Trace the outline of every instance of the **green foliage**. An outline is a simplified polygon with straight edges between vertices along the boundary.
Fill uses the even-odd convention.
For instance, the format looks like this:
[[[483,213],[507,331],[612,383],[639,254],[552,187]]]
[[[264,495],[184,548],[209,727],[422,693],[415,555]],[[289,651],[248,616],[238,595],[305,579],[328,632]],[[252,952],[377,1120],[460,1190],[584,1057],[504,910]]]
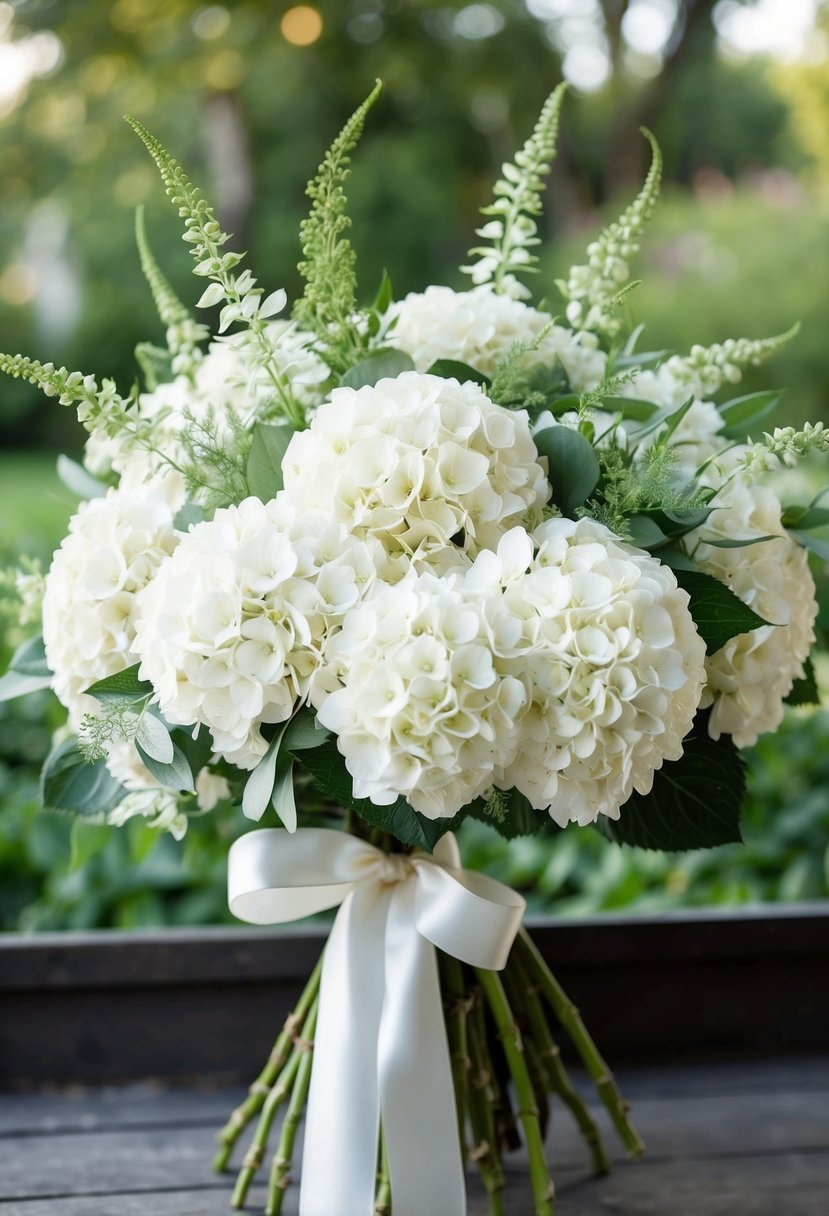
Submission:
[[[340,386],[355,389],[374,385],[380,380],[387,377],[395,377],[406,371],[414,370],[414,363],[407,354],[393,350],[386,350],[372,355],[349,368],[340,378]]]
[[[677,460],[677,452],[664,442],[658,440],[640,456],[632,459],[625,450],[615,444],[595,450],[601,467],[601,479],[597,492],[588,504],[588,513],[624,539],[633,539],[632,521],[643,514],[660,513],[664,523],[673,515],[679,521],[662,536],[680,535],[701,521],[691,513],[703,510],[710,494],[691,485],[677,484],[675,468]]]
[[[188,497],[198,494],[199,500],[206,512],[241,501],[248,493],[247,475],[249,456],[255,432],[248,429],[232,409],[223,413],[221,430],[213,414],[198,418],[186,409],[184,416],[186,424],[179,438],[185,454],[179,469],[184,475]]]
[[[617,821],[601,816],[597,826],[610,840],[643,848],[672,851],[706,848],[741,840],[740,818],[745,789],[745,764],[740,754],[728,737],[714,741],[708,736],[706,715],[701,715],[683,745],[683,756],[678,760],[664,765],[654,775],[653,787],[647,797],[634,793],[621,809]]]
[[[709,654],[715,653],[733,637],[752,630],[768,623],[741,600],[723,583],[711,576],[698,571],[676,569],[674,572],[679,586],[687,592],[690,598],[689,610]]]
[[[124,787],[112,777],[102,761],[90,762],[79,748],[75,739],[69,738],[58,744],[47,758],[41,776],[41,797],[44,808],[95,818],[115,808],[127,793]]]
[[[136,208],[135,225],[136,240],[142,271],[150,288],[159,317],[166,327],[168,349],[175,373],[192,371],[200,355],[200,344],[209,336],[207,327],[196,322],[176,294],[155,260],[147,238],[143,205]]]
[[[283,486],[282,462],[291,439],[295,432],[287,425],[260,423],[254,427],[247,460],[246,475],[247,486],[250,493],[265,502],[271,500]]]
[[[346,213],[345,183],[350,175],[351,154],[358,143],[369,111],[379,96],[382,86],[378,81],[366,100],[356,109],[328,150],[315,177],[308,184],[307,193],[312,203],[310,214],[300,225],[300,235],[303,257],[298,268],[305,282],[304,294],[294,310],[300,324],[315,333],[332,370],[341,374],[358,359],[366,345],[354,322],[356,306],[356,256],[346,233],[351,223]]]
[[[491,283],[497,293],[526,294],[525,289],[517,289],[514,275],[537,271],[538,258],[528,250],[541,244],[535,217],[541,214],[544,179],[550,172],[550,163],[555,156],[560,114],[567,87],[563,82],[547,98],[532,134],[515,156],[514,162],[502,165],[502,177],[494,183],[494,202],[481,209],[483,216],[494,217],[475,233],[490,244],[469,250],[469,257],[478,259],[472,264],[461,268],[478,284]]]

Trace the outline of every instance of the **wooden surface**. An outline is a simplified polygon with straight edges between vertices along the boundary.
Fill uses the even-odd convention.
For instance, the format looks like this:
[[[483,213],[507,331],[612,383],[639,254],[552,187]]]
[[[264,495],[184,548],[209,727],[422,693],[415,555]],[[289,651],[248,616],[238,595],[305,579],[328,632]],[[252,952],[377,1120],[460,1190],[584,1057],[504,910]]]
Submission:
[[[626,1163],[613,1145],[617,1166],[608,1178],[590,1179],[584,1149],[563,1111],[558,1113],[550,1145],[558,1189],[556,1216],[825,1216],[829,1191],[829,1057],[622,1069],[619,1078],[649,1149],[644,1160]],[[217,1216],[228,1211],[231,1179],[214,1177],[209,1170],[215,1129],[238,1098],[240,1090],[170,1089],[145,1084],[131,1087],[0,1097],[0,1213],[4,1216]],[[509,1216],[532,1216],[526,1187],[511,1166],[512,1179],[505,1208]],[[471,1186],[470,1216],[483,1216],[487,1209],[477,1186]],[[247,1210],[262,1211],[263,1187],[252,1190]],[[296,1189],[290,1190],[284,1216],[296,1214]]]
[[[257,1069],[321,950],[325,928],[278,931],[227,928],[149,933],[98,933],[0,937],[0,1089],[36,1087],[47,1083],[111,1083],[163,1076],[170,1083],[188,1083],[191,1078],[215,1084],[245,1082]],[[599,1035],[604,1052],[614,1063],[672,1061],[679,1043],[686,1059],[825,1051],[829,1032],[829,901],[819,904],[744,910],[686,912],[657,918],[601,916],[582,921],[530,922],[534,937],[560,981]]]

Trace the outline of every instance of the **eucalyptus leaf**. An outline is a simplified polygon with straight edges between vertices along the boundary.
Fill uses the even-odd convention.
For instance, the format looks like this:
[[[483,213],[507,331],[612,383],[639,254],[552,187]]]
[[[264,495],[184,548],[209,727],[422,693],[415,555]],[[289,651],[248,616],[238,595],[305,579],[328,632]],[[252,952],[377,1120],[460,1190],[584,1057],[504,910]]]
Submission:
[[[349,369],[342,377],[340,382],[341,386],[356,389],[366,386],[373,386],[383,378],[395,378],[404,372],[414,370],[414,364],[410,356],[398,351],[389,349],[376,354]]]
[[[640,549],[651,549],[667,544],[670,539],[650,516],[646,514],[637,514],[630,517],[628,521],[631,542]]]
[[[282,464],[286,451],[295,432],[289,425],[277,423],[259,423],[254,427],[248,457],[246,475],[248,488],[251,494],[264,502],[270,502],[283,487],[284,483]]]
[[[162,786],[181,792],[193,793],[195,789],[194,776],[189,762],[183,751],[171,740],[173,751],[172,761],[166,763],[160,762],[143,747],[140,742],[136,741],[136,748],[145,766],[151,774]]]
[[[770,623],[766,621],[740,600],[726,585],[716,578],[700,571],[691,571],[673,567],[678,584],[687,592],[690,598],[690,612],[709,654],[716,652],[732,638]]]
[[[491,378],[466,363],[450,359],[439,359],[430,366],[427,373],[449,379],[455,379],[462,383],[471,381],[485,388],[491,386]]]
[[[103,815],[115,808],[129,793],[109,772],[104,761],[89,763],[80,751],[75,738],[69,738],[58,744],[49,755],[42,769],[40,785],[41,799],[44,808],[63,811],[87,817]]]
[[[276,776],[277,757],[285,727],[275,734],[262,758],[252,771],[244,787],[242,802],[242,809],[245,816],[257,822],[262,818],[271,800]]]
[[[204,521],[206,517],[204,509],[195,503],[189,502],[185,502],[176,514],[174,520],[174,526],[178,531],[187,532],[193,526]]]
[[[285,729],[281,746],[287,751],[291,753],[317,747],[330,738],[331,732],[320,725],[314,712],[305,706],[293,716]]]
[[[14,653],[9,664],[9,670],[21,675],[51,678],[51,672],[46,661],[45,648],[42,636],[38,635],[23,642]]]
[[[111,701],[133,703],[149,698],[154,692],[151,682],[140,680],[138,674],[140,664],[136,663],[132,666],[94,683],[86,689],[85,693],[101,701]]]
[[[601,473],[599,462],[593,447],[587,439],[577,431],[565,426],[553,426],[534,434],[534,443],[540,455],[547,458],[549,478],[552,486],[554,500],[565,516],[572,517],[578,507],[584,504],[598,484]]]
[[[281,751],[277,758],[275,780],[271,800],[273,808],[289,833],[295,833],[297,826],[297,812],[294,788],[294,760],[287,752]]]
[[[26,675],[13,671],[9,671],[0,678],[0,703],[50,688],[52,680],[51,676],[42,676]]]
[[[745,762],[728,736],[713,741],[707,734],[707,717],[699,717],[693,731],[683,742],[683,755],[679,760],[665,764],[655,773],[652,791],[647,795],[633,794],[622,807],[616,821],[600,815],[597,825],[604,835],[617,842],[642,848],[670,851],[709,848],[741,840],[740,817],[745,790]]]
[[[145,712],[140,719],[135,738],[136,743],[140,748],[142,752],[163,766],[173,765],[175,750],[168,728],[160,719],[150,712]]]
[[[738,439],[744,438],[749,428],[755,425],[773,411],[780,399],[780,392],[769,391],[753,393],[735,398],[721,406],[720,410],[724,425],[723,433],[727,438]]]
[[[57,472],[60,479],[67,488],[80,499],[89,500],[104,496],[109,488],[106,484],[91,474],[81,465],[64,454],[60,454],[57,459]]]

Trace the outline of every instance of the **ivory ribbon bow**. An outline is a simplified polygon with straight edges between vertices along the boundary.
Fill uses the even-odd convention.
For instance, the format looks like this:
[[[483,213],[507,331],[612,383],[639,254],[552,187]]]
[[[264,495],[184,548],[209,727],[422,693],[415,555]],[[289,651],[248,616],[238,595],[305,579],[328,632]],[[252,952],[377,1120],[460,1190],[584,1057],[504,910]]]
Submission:
[[[299,1216],[373,1216],[379,1129],[382,1118],[396,1216],[465,1216],[466,1197],[450,1060],[442,1009],[435,946],[467,964],[494,970],[503,969],[523,915],[525,900],[499,882],[462,869],[455,837],[446,834],[432,854],[389,855],[347,833],[307,827],[292,834],[280,829],[260,829],[244,835],[230,847],[228,881],[230,911],[251,924],[282,924],[341,904],[325,950],[311,1082],[307,1108]]]

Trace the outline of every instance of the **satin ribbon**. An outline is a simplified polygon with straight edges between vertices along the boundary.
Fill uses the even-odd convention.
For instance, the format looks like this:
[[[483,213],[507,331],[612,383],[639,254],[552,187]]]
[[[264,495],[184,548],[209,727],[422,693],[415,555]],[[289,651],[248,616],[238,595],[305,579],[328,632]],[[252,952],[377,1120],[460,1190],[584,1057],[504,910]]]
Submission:
[[[282,924],[340,905],[324,954],[312,1074],[306,1115],[299,1216],[373,1216],[379,1131],[382,1118],[396,1216],[464,1216],[466,1205],[464,1175],[435,947],[476,968],[503,969],[522,918],[526,902],[502,883],[462,869],[455,837],[445,835],[432,854],[390,855],[344,832],[307,828],[291,834],[281,829],[259,829],[243,836],[230,847],[228,874],[229,904],[234,916],[253,924]]]

